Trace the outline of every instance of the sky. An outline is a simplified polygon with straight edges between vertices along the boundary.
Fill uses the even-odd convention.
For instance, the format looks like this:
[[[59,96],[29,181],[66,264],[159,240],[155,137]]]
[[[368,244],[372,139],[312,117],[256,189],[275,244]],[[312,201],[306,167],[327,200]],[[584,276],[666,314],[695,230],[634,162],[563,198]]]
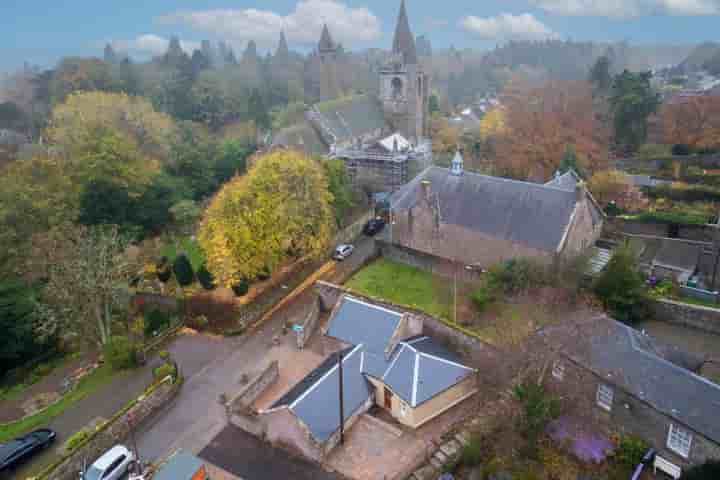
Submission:
[[[203,39],[227,41],[240,51],[250,39],[257,41],[260,51],[275,48],[280,29],[285,29],[291,49],[306,51],[318,40],[323,21],[329,23],[332,36],[350,50],[371,47],[389,48],[400,0],[0,0],[0,72],[18,68],[25,62],[51,68],[63,55],[99,56],[107,42],[139,59],[158,54],[164,50],[171,35],[180,36],[184,48],[191,50]],[[406,0],[412,30],[416,34],[428,34],[434,48],[450,47],[486,49],[512,39],[535,39],[552,38],[600,41],[628,41],[632,43],[685,44],[719,40],[720,0]]]

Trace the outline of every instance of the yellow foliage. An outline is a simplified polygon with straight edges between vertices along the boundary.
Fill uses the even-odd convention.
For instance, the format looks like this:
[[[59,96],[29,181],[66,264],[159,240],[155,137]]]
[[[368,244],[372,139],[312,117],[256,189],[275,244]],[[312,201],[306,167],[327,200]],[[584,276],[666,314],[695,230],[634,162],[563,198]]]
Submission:
[[[131,140],[144,152],[159,158],[166,158],[168,153],[168,138],[175,133],[175,124],[172,118],[165,114],[155,111],[151,103],[145,98],[132,96],[122,93],[110,93],[98,91],[72,93],[65,101],[53,109],[49,126],[46,133],[50,141],[70,150],[76,145],[83,142],[90,131],[99,127],[110,129],[124,135],[126,139]]]
[[[280,151],[258,157],[246,176],[236,177],[224,186],[209,205],[199,231],[199,241],[207,256],[207,265],[220,285],[231,287],[244,279],[253,280],[267,268],[272,269],[292,254],[315,256],[322,254],[328,246],[333,234],[334,219],[331,204],[333,198],[328,189],[327,181],[320,163],[300,153],[289,151]]]
[[[480,135],[483,140],[487,140],[489,138],[501,136],[507,132],[506,118],[505,113],[501,108],[495,108],[485,114],[480,123]]]

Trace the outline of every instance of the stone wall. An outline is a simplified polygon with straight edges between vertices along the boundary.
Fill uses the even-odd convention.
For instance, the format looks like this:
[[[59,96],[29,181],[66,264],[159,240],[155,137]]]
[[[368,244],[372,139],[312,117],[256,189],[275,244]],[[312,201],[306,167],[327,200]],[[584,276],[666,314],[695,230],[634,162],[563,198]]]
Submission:
[[[119,443],[125,443],[130,434],[130,427],[128,423],[128,417],[132,418],[136,430],[153,415],[163,409],[174,399],[180,388],[182,382],[178,381],[172,382],[170,377],[145,396],[139,397],[138,402],[126,412],[117,416],[111,423],[89,440],[86,444],[79,448],[67,458],[49,471],[40,475],[39,479],[58,480],[77,480],[79,472],[85,463],[91,463],[109,449]]]
[[[595,374],[591,371],[563,356],[557,356],[556,360],[562,361],[564,368],[564,376],[561,381],[548,374],[548,388],[562,395],[564,412],[584,419],[595,424],[596,428],[608,435],[615,433],[640,437],[650,444],[662,457],[683,468],[694,464],[701,463],[710,458],[720,458],[720,446],[687,426],[681,426],[693,433],[693,438],[689,458],[684,459],[667,448],[667,437],[671,423],[678,425],[677,421],[657,410],[645,401],[638,398]],[[613,388],[614,396],[611,411],[607,411],[597,405],[596,400],[597,389],[601,382]]]
[[[655,319],[666,322],[698,329],[709,333],[720,334],[720,309],[682,303],[664,299],[654,300],[651,304],[651,310]]]
[[[459,281],[472,282],[479,280],[479,272],[473,271],[454,265],[448,260],[415,250],[389,243],[385,239],[377,238],[376,243],[379,253],[382,257],[394,262],[408,265],[434,274],[448,278],[452,278],[455,273],[457,273]]]
[[[317,328],[318,324],[320,309],[318,300],[311,305],[310,309],[304,319],[302,324],[303,330],[297,333],[297,344],[299,349],[303,349],[306,344],[310,339]]]
[[[334,249],[337,244],[350,243],[359,236],[360,236],[366,223],[373,218],[374,214],[373,210],[369,210],[359,217],[355,222],[338,232],[334,240],[333,247]]]
[[[226,407],[229,414],[241,414],[248,413],[254,403],[268,388],[276,383],[279,376],[279,365],[277,360],[268,363],[268,365],[261,369],[260,373],[250,380],[241,390],[228,400]]]
[[[670,225],[662,223],[649,223],[630,220],[626,220],[619,218],[610,218],[605,221],[603,235],[612,238],[622,238],[622,234],[637,235],[642,235],[660,237],[669,237],[671,233],[670,229]],[[702,225],[680,225],[677,234],[677,238],[703,242],[712,242],[713,238],[713,229]]]

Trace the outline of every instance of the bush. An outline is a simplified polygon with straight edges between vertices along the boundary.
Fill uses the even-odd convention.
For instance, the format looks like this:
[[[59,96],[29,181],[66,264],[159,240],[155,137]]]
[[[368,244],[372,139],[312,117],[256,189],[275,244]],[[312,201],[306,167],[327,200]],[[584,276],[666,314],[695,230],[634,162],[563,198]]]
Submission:
[[[233,285],[232,289],[235,295],[239,297],[241,297],[247,294],[250,286],[248,281],[246,280],[242,280],[241,282],[235,285]]]
[[[83,443],[89,439],[92,434],[92,430],[88,429],[84,429],[79,431],[74,434],[67,440],[63,446],[64,451],[69,454],[73,452],[76,449]]]
[[[215,287],[214,283],[214,279],[211,273],[207,269],[204,263],[200,268],[197,273],[197,279],[204,289],[209,290],[213,290]]]
[[[159,358],[167,362],[170,358],[171,356],[169,351],[165,350],[161,350],[158,354]]]
[[[490,286],[484,285],[477,290],[471,295],[471,299],[474,305],[478,312],[482,312],[491,304],[496,300],[496,294]]]
[[[664,185],[656,187],[648,187],[646,191],[649,198],[663,198],[676,201],[691,202],[720,202],[720,189],[711,186],[703,185],[693,185],[682,183],[674,183],[671,185]]]
[[[625,436],[620,439],[615,455],[616,462],[628,470],[631,471],[638,465],[649,448],[649,445],[643,440],[637,437]]]
[[[134,368],[138,365],[137,347],[126,337],[122,336],[113,336],[110,340],[104,347],[104,359],[114,370]]]
[[[156,309],[153,309],[145,314],[144,331],[145,336],[148,337],[154,336],[168,328],[170,324],[170,316],[166,313]]]
[[[156,265],[156,269],[158,280],[163,283],[167,283],[170,279],[172,275],[172,270],[167,257],[163,256]]]
[[[519,420],[518,428],[523,434],[527,441],[527,455],[533,458],[537,458],[537,451],[538,441],[549,423],[560,415],[560,407],[559,400],[546,392],[544,386],[535,382],[527,381],[516,386],[514,390],[515,397],[522,405],[522,414]]]
[[[617,320],[627,323],[633,323],[643,320],[647,315],[647,295],[643,278],[637,269],[634,255],[629,246],[622,246],[615,251],[606,268],[597,280],[594,286],[594,291],[603,304],[606,310]]]
[[[487,275],[487,286],[491,289],[497,289],[507,295],[513,295],[528,289],[541,286],[547,282],[547,277],[544,267],[531,260],[524,258],[510,260],[496,265],[490,268]]]
[[[464,466],[473,467],[481,464],[483,457],[483,452],[481,439],[477,436],[473,436],[466,445],[463,446],[460,456],[460,461]]]
[[[186,287],[192,284],[194,280],[194,273],[189,259],[185,254],[181,254],[177,256],[173,265],[173,271],[178,282],[181,287]]]
[[[697,465],[689,469],[684,471],[680,479],[681,480],[717,480],[720,476],[720,460],[709,460],[703,464]]]
[[[153,376],[156,381],[162,380],[168,376],[170,376],[175,380],[177,373],[177,369],[174,363],[167,362],[157,367],[153,371]]]

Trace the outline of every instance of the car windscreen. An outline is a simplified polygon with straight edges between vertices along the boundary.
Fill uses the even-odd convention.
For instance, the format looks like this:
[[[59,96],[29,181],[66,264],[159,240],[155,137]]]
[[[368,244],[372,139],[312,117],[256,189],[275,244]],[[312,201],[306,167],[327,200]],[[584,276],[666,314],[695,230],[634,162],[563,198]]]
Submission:
[[[83,477],[83,480],[100,480],[101,477],[103,473],[101,470],[94,466],[91,466],[88,470]]]

